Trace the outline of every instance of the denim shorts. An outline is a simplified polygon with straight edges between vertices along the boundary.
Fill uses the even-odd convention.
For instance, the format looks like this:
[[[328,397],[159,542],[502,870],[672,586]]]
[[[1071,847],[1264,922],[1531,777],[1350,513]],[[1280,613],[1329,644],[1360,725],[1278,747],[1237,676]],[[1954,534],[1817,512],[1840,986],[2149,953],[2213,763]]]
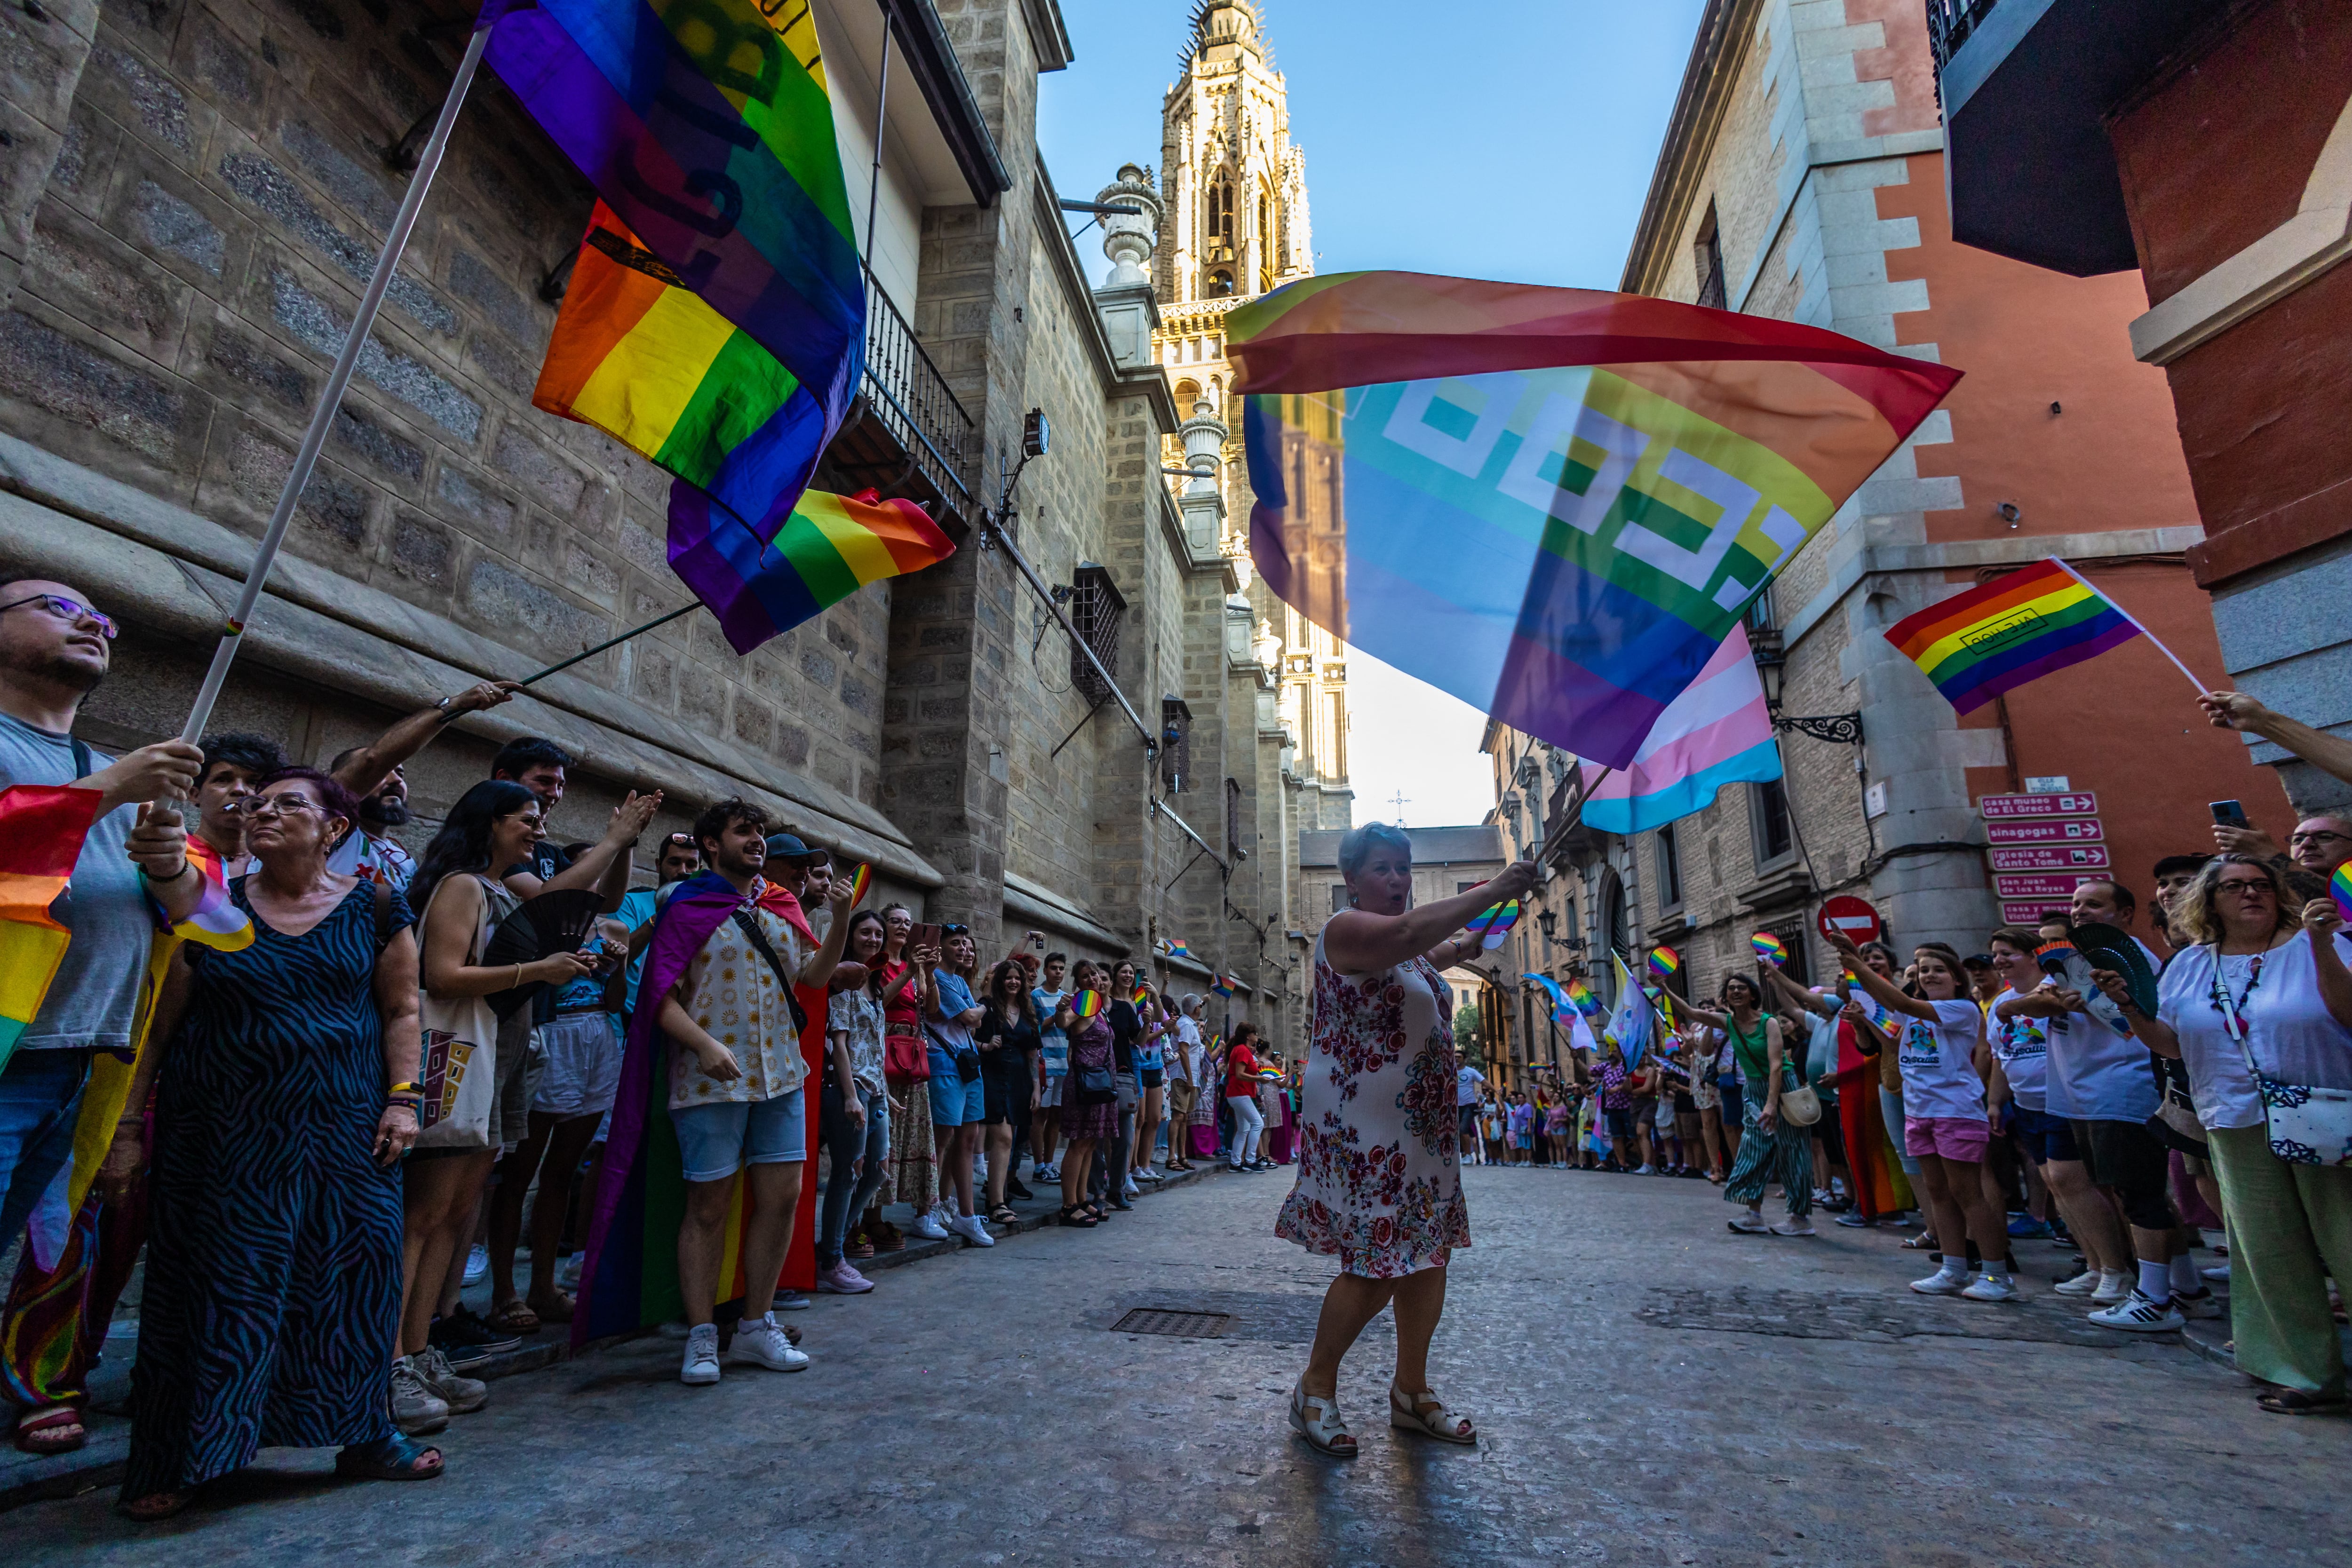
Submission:
[[[930,1072],[928,1087],[933,1126],[952,1128],[985,1121],[984,1075],[967,1081],[960,1079],[952,1055],[928,1042],[926,1047]]]
[[[2008,1107],[2011,1131],[2036,1166],[2050,1161],[2079,1162],[2082,1158],[2067,1120],[2033,1110],[2011,1102]]]
[[[797,1163],[806,1159],[804,1089],[797,1089],[787,1094],[757,1102],[721,1102],[671,1109],[669,1113],[678,1142],[685,1180],[709,1183],[732,1177],[743,1164]]]

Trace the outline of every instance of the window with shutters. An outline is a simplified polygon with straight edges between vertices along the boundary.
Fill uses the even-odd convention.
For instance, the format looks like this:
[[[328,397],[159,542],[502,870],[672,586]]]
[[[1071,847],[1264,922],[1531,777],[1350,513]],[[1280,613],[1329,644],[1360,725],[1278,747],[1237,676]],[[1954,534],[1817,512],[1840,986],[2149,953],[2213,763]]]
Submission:
[[[1779,779],[1753,785],[1751,820],[1758,867],[1763,868],[1793,853],[1794,834],[1785,786]]]
[[[1710,202],[1694,245],[1694,262],[1697,283],[1697,304],[1720,310],[1727,307],[1727,283],[1715,205]]]
[[[1080,563],[1074,574],[1068,616],[1080,640],[1093,652],[1105,673],[1117,677],[1120,626],[1126,606],[1107,569],[1093,563]],[[1092,703],[1108,700],[1112,689],[1077,646],[1071,648],[1071,679],[1076,689]]]
[[[1683,901],[1682,872],[1675,830],[1672,825],[1658,829],[1655,834],[1659,906],[1663,910],[1679,907]]]

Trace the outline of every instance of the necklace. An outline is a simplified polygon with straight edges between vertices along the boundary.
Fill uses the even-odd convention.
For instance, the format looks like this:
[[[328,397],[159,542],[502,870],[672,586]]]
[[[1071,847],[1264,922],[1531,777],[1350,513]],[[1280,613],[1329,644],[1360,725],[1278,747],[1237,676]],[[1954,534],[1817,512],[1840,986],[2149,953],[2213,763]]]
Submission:
[[[2223,1017],[2225,1030],[2233,1040],[2244,1040],[2249,1031],[2244,1007],[2259,985],[2265,954],[2252,955],[2247,980],[2243,988],[2233,999],[2223,969],[2224,959],[2216,948],[2216,965],[2211,989],[2210,1006]]]

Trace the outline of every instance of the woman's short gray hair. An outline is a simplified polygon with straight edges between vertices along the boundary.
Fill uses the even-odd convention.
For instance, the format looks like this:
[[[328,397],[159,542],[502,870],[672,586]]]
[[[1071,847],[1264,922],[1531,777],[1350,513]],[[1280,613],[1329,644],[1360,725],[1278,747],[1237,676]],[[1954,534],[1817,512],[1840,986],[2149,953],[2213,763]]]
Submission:
[[[1355,876],[1378,847],[1386,846],[1400,850],[1410,859],[1412,853],[1411,839],[1402,828],[1386,823],[1373,822],[1349,830],[1342,838],[1338,856],[1339,868],[1344,878]]]

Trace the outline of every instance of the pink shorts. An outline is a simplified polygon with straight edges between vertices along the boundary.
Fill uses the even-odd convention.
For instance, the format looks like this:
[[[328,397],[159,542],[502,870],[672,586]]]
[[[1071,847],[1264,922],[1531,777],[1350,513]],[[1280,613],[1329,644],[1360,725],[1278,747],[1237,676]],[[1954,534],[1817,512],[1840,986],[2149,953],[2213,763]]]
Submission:
[[[1990,1125],[1984,1117],[1911,1117],[1906,1119],[1906,1152],[1915,1157],[1930,1155],[1968,1163],[1982,1163],[1990,1143]]]

